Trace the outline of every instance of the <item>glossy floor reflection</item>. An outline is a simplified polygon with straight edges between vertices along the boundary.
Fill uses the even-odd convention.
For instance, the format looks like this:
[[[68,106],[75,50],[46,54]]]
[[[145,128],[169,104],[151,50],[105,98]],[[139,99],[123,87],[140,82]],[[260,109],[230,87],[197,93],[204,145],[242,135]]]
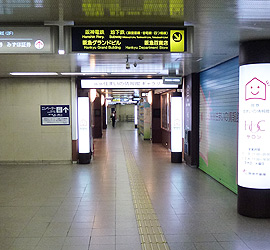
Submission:
[[[246,218],[237,214],[236,207],[236,195],[199,170],[182,164],[170,164],[170,152],[158,144],[153,144],[149,141],[142,140],[137,134],[132,123],[125,124],[117,123],[115,128],[109,126],[102,139],[95,140],[95,147],[94,158],[89,165],[68,164],[64,165],[0,165],[0,249],[7,250],[104,250],[141,250],[141,244],[134,209],[127,166],[126,150],[133,155],[144,182],[170,249],[197,250],[244,250],[248,249],[257,250],[270,249],[270,220]]]

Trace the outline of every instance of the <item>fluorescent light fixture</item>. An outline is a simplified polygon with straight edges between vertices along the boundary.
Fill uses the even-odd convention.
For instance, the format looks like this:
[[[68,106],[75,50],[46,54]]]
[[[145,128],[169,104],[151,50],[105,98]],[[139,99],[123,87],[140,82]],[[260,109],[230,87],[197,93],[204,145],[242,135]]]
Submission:
[[[65,54],[65,50],[58,50],[58,54],[60,55],[64,55]]]
[[[17,76],[56,76],[59,74],[55,72],[11,72],[10,75]]]
[[[155,72],[145,72],[147,73],[141,72],[122,72],[116,73],[112,72],[111,75],[155,75],[159,73]]]
[[[138,125],[138,112],[137,105],[134,105],[134,124],[137,125]]]
[[[60,73],[61,75],[66,76],[86,76],[91,75],[89,76],[94,75],[108,75],[108,73],[104,73],[100,72],[101,73],[95,72],[84,72],[86,73],[80,72],[68,72],[66,73]]]

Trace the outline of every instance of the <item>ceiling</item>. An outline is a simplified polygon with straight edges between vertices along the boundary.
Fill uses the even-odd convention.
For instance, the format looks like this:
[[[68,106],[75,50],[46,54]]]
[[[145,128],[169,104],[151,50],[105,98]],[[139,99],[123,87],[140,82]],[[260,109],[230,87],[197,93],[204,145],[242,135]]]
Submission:
[[[194,26],[194,47],[192,53],[143,54],[128,54],[131,68],[127,70],[125,65],[127,54],[82,54],[68,53],[64,55],[52,54],[0,54],[0,77],[10,77],[9,72],[79,72],[83,71],[90,72],[115,72],[119,73],[130,72],[135,74],[139,72],[153,72],[164,74],[170,69],[176,69],[182,75],[187,75],[194,72],[199,72],[232,58],[238,56],[239,42],[248,39],[255,39],[270,38],[270,0],[264,0],[133,0],[4,0],[0,0],[0,27],[7,26],[40,26],[53,21],[74,21],[75,26],[81,25],[85,26],[98,25],[102,26],[106,25],[159,26],[167,25],[182,26]],[[137,67],[132,66],[136,61]]]

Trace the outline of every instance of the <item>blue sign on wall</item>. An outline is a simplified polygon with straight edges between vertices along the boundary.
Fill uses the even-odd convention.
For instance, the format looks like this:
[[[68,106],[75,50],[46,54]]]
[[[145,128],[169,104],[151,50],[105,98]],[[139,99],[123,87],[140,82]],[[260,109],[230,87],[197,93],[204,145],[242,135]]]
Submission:
[[[47,126],[54,125],[70,125],[70,110],[69,105],[42,105],[40,106],[41,116],[41,125]]]

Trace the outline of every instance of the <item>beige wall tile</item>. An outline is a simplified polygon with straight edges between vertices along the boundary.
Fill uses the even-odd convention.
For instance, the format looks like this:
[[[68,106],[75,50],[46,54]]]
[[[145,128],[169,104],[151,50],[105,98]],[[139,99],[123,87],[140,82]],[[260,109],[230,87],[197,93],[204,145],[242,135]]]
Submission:
[[[43,133],[42,136],[42,157],[44,160],[51,161],[57,161],[72,160],[71,143],[71,137],[70,133]]]
[[[70,79],[44,78],[9,78],[0,80],[0,136],[1,140],[0,147],[0,161],[71,161],[72,156],[71,153],[72,144],[71,139],[71,125],[63,126],[41,126],[40,105],[55,105],[59,104],[71,106],[70,95]]]

